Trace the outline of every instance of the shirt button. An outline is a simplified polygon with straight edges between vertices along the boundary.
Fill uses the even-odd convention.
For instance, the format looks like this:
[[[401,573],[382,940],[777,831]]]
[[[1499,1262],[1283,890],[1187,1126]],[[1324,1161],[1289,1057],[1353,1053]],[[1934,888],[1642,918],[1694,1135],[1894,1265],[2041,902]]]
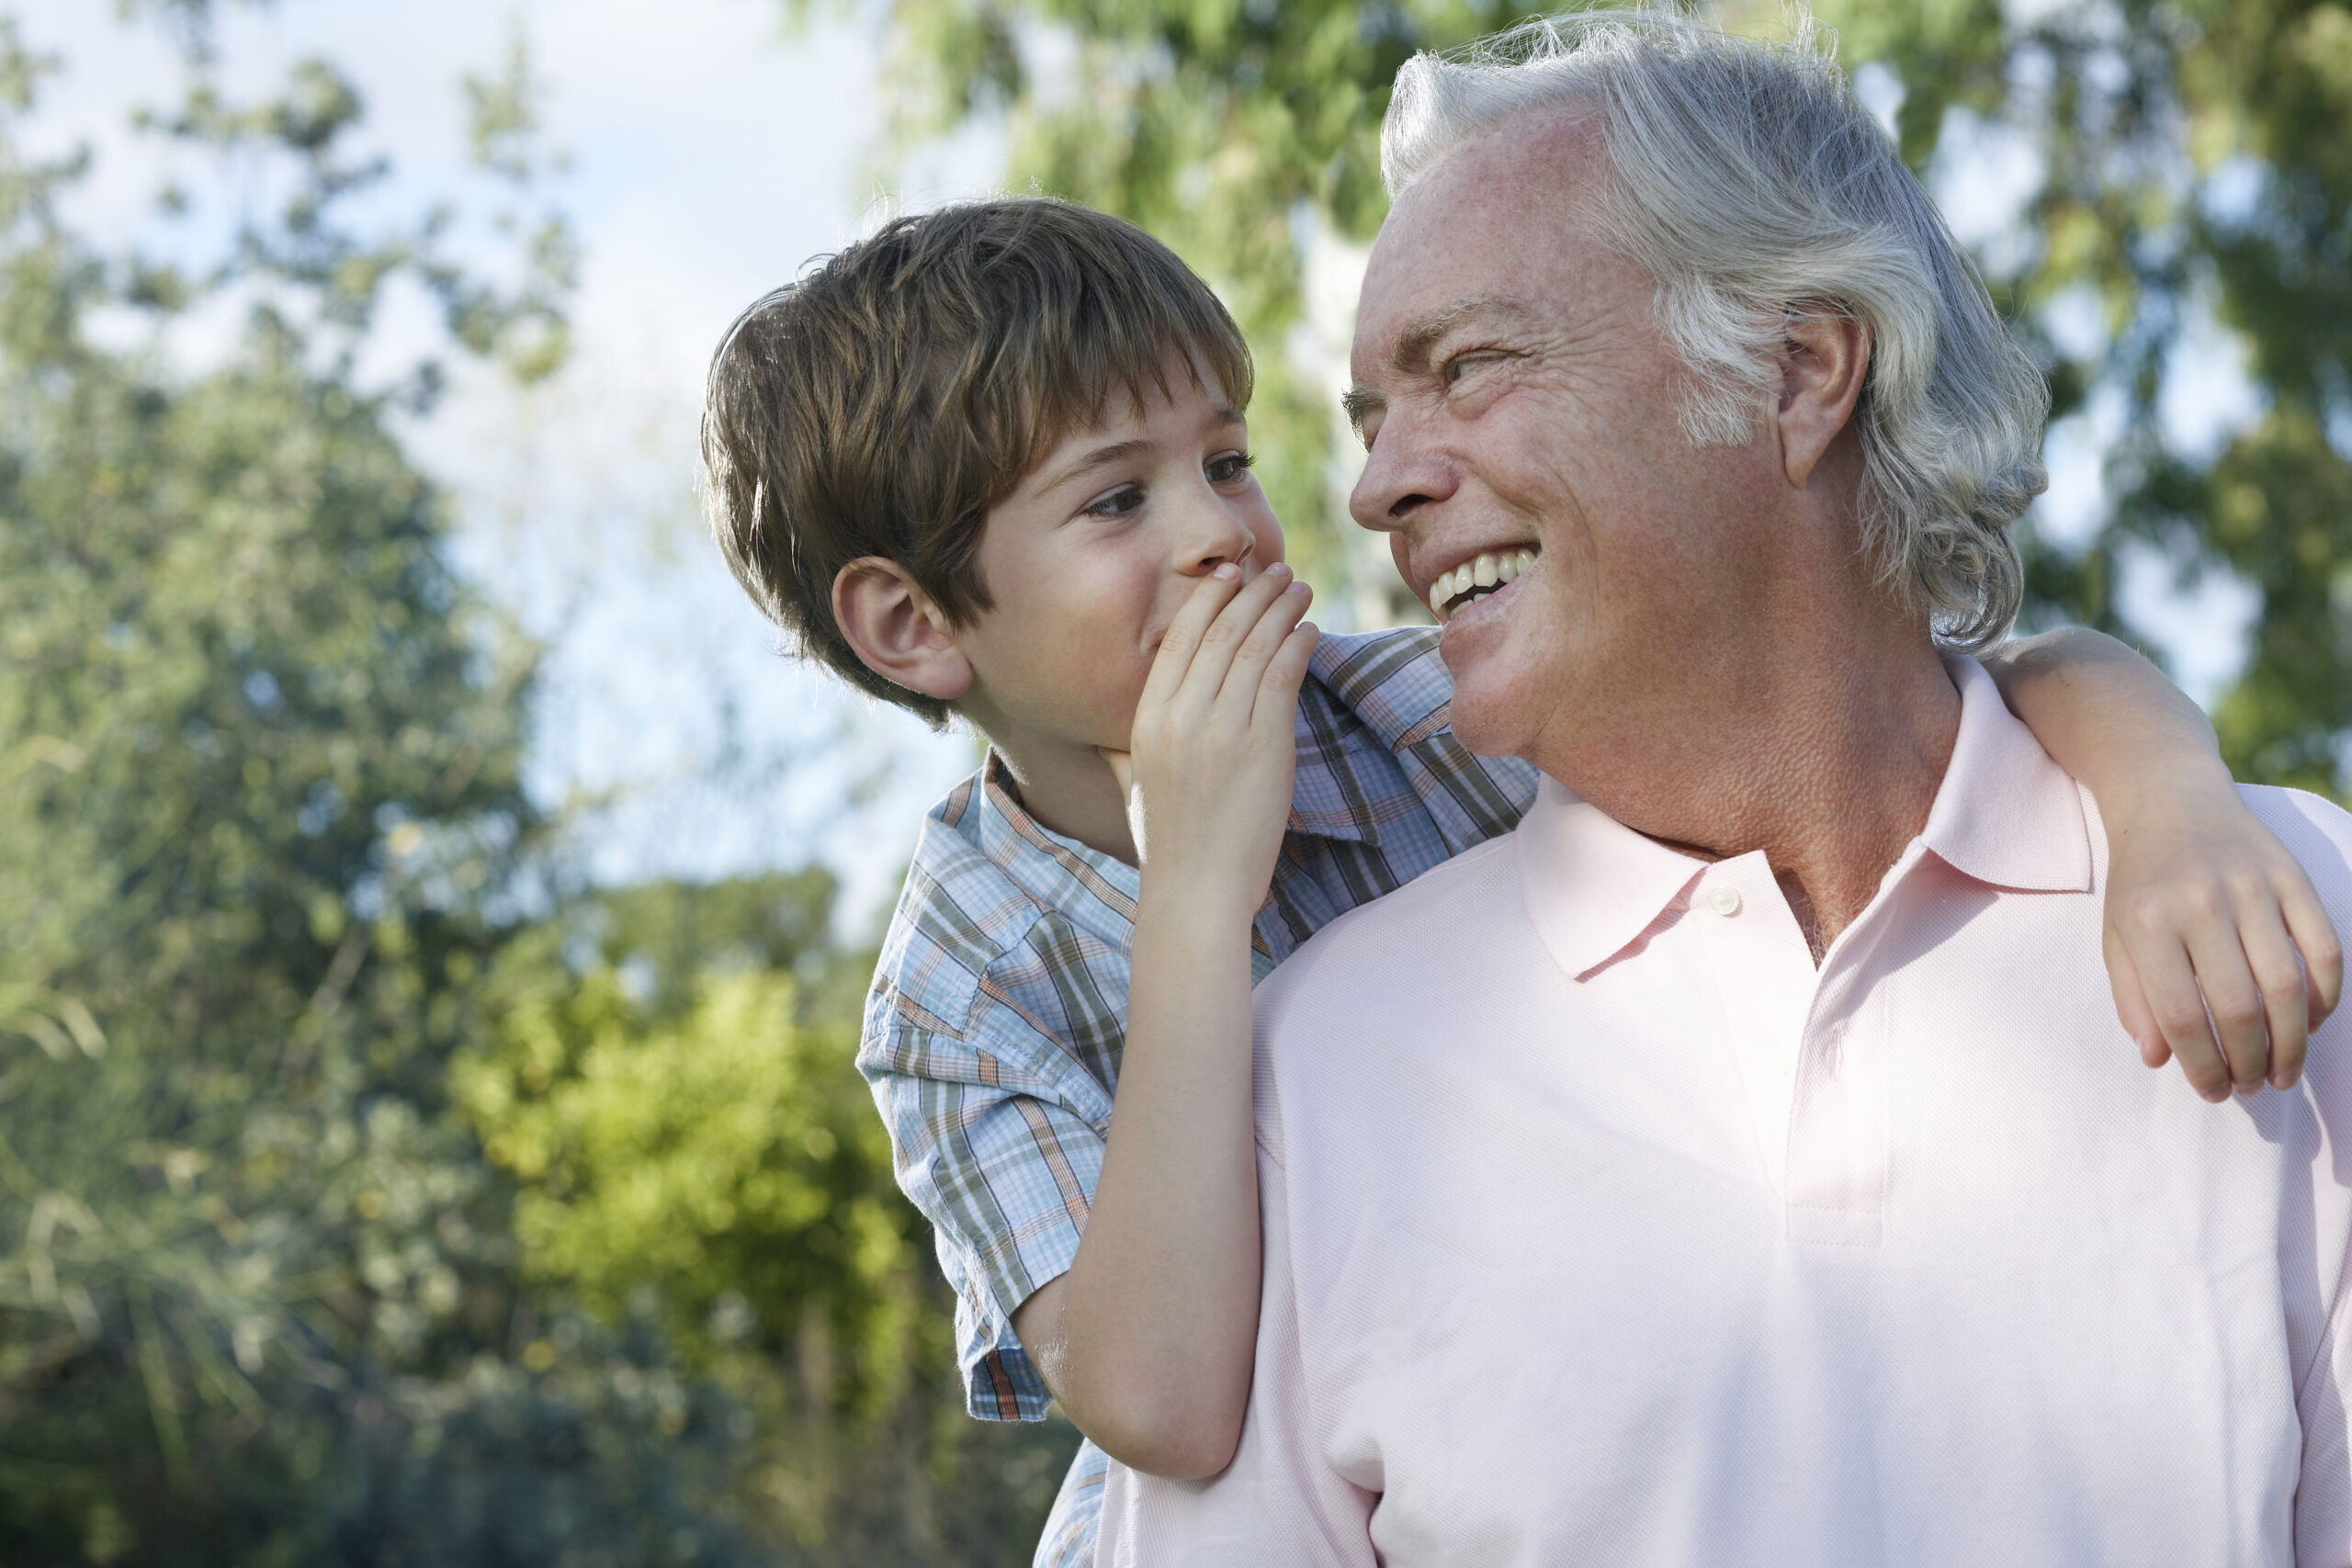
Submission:
[[[1718,884],[1711,886],[1706,895],[1707,907],[1719,916],[1729,917],[1736,914],[1742,907],[1741,896],[1736,888],[1727,884]]]

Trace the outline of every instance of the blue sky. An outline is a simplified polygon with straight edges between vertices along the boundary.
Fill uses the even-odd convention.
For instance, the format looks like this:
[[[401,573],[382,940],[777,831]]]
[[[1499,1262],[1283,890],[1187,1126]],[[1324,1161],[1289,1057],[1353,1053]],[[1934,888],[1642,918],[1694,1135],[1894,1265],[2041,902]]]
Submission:
[[[600,875],[702,874],[825,858],[845,873],[851,923],[861,926],[893,889],[921,811],[972,764],[973,744],[842,693],[776,654],[773,636],[720,566],[694,507],[695,418],[706,355],[741,307],[858,232],[892,197],[921,204],[988,188],[1003,156],[984,136],[935,151],[891,193],[861,175],[877,135],[876,26],[852,18],[788,32],[775,0],[544,0],[502,7],[458,0],[286,0],[266,9],[223,6],[220,53],[232,89],[261,90],[303,54],[324,54],[356,78],[368,105],[363,143],[389,153],[397,174],[383,205],[413,209],[466,186],[460,73],[493,73],[519,28],[546,88],[546,141],[570,156],[570,172],[549,187],[584,243],[575,361],[555,384],[522,395],[490,374],[459,374],[453,398],[407,434],[419,458],[451,490],[461,522],[459,563],[550,646],[548,678],[537,706],[531,781],[545,799],[607,802],[582,816],[583,847]],[[64,57],[30,134],[52,149],[86,141],[97,162],[71,205],[74,219],[107,238],[161,234],[151,195],[168,173],[201,189],[220,172],[173,160],[126,129],[134,105],[169,103],[180,76],[175,55],[152,28],[122,27],[98,0],[37,0],[17,9],[28,41]],[[386,364],[431,339],[424,303],[396,298],[382,327]],[[210,345],[199,321],[178,347],[199,359]]]
[[[720,567],[694,508],[695,418],[706,355],[739,309],[896,206],[914,209],[993,188],[1003,175],[1003,146],[985,130],[936,149],[884,181],[874,174],[881,52],[877,8],[810,8],[830,20],[787,31],[776,0],[287,0],[257,8],[222,0],[221,56],[232,89],[260,90],[304,54],[325,54],[356,78],[369,106],[364,141],[391,157],[398,177],[380,200],[412,209],[466,186],[460,73],[492,72],[519,34],[545,86],[546,141],[571,161],[549,192],[569,213],[585,247],[574,363],[555,383],[523,395],[489,374],[461,375],[442,411],[409,432],[414,452],[451,491],[460,520],[459,563],[550,648],[532,754],[533,786],[547,800],[579,804],[582,846],[599,875],[709,874],[824,858],[844,874],[847,923],[865,928],[892,891],[922,810],[973,763],[974,745],[842,692],[775,654],[771,634]],[[55,149],[85,141],[97,159],[72,215],[108,239],[156,233],[152,194],[166,174],[251,201],[234,173],[180,164],[127,130],[131,107],[172,99],[180,67],[157,32],[123,27],[102,0],[29,0],[16,6],[29,42],[64,57],[30,135]],[[2183,597],[2154,566],[2129,583],[2129,597],[2164,637],[2190,691],[2209,699],[2233,673],[2249,603],[2227,582]],[[2032,154],[1992,128],[1951,138],[1937,189],[1962,238],[1996,243],[2015,225],[2036,176]],[[2211,332],[2192,342],[2167,403],[2182,440],[2214,445],[2252,412],[2229,340]],[[2045,524],[2062,535],[2087,531],[2102,509],[2098,456],[2113,418],[2096,405],[2052,433]],[[1356,258],[1336,251],[1317,259],[1317,339],[1342,353]],[[396,299],[381,332],[387,364],[431,338],[424,303]],[[199,359],[221,323],[196,322],[175,347]]]

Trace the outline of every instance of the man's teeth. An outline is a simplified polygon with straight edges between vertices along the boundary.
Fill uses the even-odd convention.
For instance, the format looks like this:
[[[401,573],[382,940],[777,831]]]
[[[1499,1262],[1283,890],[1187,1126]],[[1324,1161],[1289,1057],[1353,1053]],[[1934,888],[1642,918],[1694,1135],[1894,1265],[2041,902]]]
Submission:
[[[1442,617],[1450,603],[1474,589],[1493,589],[1510,582],[1519,575],[1531,568],[1536,558],[1535,550],[1523,548],[1498,553],[1485,553],[1450,571],[1440,575],[1430,589],[1429,601],[1432,613]]]

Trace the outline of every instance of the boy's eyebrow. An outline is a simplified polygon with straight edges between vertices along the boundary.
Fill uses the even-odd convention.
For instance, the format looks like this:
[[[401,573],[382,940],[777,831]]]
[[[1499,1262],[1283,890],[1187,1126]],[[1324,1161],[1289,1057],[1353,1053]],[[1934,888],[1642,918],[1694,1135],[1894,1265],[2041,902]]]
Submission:
[[[1050,491],[1088,474],[1158,450],[1156,442],[1138,437],[1111,443],[1091,449],[1054,473],[1038,486],[1040,493]],[[1235,426],[1246,427],[1246,417],[1230,406],[1219,405],[1216,409],[1214,428]]]
[[[1155,444],[1143,438],[1131,438],[1091,449],[1056,472],[1039,487],[1040,491],[1050,491],[1098,469],[1115,465],[1155,449]]]

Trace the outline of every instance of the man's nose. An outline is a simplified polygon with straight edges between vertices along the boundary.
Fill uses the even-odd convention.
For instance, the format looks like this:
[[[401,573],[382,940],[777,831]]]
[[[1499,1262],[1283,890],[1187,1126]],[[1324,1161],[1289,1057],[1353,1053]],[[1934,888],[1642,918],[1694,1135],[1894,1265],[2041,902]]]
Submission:
[[[1391,532],[1403,528],[1420,507],[1451,495],[1458,483],[1451,464],[1421,439],[1414,422],[1392,413],[1380,429],[1366,457],[1365,467],[1349,498],[1349,512],[1359,525],[1374,531]]]

